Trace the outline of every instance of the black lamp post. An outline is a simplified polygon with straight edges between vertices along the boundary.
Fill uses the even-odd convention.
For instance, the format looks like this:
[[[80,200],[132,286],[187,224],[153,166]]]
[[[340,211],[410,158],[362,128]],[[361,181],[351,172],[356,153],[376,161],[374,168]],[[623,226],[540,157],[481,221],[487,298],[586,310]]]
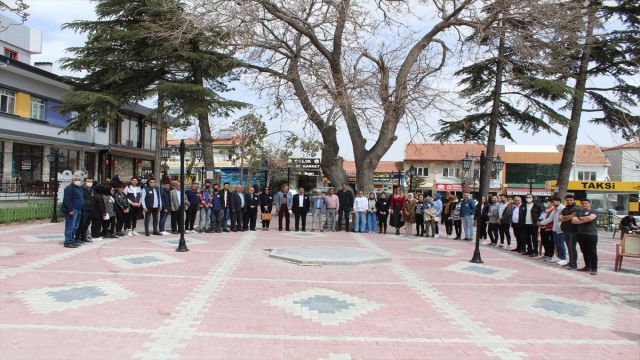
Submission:
[[[527,182],[529,185],[529,194],[532,194],[533,192],[533,183],[535,183],[535,178],[531,177],[532,178],[527,178]]]
[[[475,263],[483,263],[480,252],[479,247],[479,238],[480,221],[478,221],[476,226],[475,247],[473,256],[470,262]],[[484,173],[484,165],[488,159],[483,149],[479,157],[480,163],[480,192],[482,192],[483,186],[482,181]],[[477,156],[471,156],[468,154],[466,154],[465,158],[461,160],[461,163],[465,172],[468,172],[470,169],[474,159]],[[504,163],[499,155],[493,160],[493,170],[499,173],[503,169]],[[482,206],[482,193],[479,199],[479,206]],[[474,178],[474,185],[475,183],[475,176]]]
[[[54,176],[50,184],[53,188],[53,212],[52,217],[50,223],[58,223],[58,218],[57,214],[58,210],[57,208],[58,202],[59,184],[58,179],[58,167],[59,161],[65,161],[65,156],[59,154],[58,149],[51,149],[51,153],[47,155],[47,159],[49,162],[53,162],[53,166]]]
[[[416,175],[416,169],[412,163],[411,165],[407,171],[406,174],[410,179],[409,188],[409,192],[412,193],[413,191],[412,184],[413,186],[413,176]]]

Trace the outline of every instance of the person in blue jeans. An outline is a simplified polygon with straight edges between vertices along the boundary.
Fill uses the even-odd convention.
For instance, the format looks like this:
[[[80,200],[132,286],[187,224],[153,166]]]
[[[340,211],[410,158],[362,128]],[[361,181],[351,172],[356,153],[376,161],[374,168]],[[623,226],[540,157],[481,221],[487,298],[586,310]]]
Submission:
[[[370,191],[368,199],[367,222],[368,232],[371,233],[375,233],[376,231],[376,220],[377,216],[376,203],[377,202],[375,193]]]
[[[63,209],[65,217],[65,234],[64,247],[69,248],[76,248],[80,245],[75,244],[75,234],[80,222],[82,208],[84,207],[84,198],[81,186],[81,180],[78,176],[74,176],[71,184],[64,189],[62,209]]]
[[[465,240],[469,241],[473,240],[473,217],[475,209],[476,203],[470,196],[469,192],[463,192],[463,199],[460,205],[460,217],[462,220],[463,227],[465,236]]]
[[[363,191],[359,191],[357,196],[354,201],[353,210],[355,214],[354,232],[367,232],[366,223],[366,216],[368,208],[368,199],[364,195]]]

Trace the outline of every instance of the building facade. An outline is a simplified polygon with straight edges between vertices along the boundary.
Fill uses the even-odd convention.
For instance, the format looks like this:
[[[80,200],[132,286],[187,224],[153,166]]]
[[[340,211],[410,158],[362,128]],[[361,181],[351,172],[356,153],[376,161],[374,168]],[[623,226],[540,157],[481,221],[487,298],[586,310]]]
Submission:
[[[425,144],[406,144],[403,168],[405,174],[413,166],[416,173],[413,177],[413,189],[428,193],[448,191],[460,193],[465,190],[473,192],[478,191],[480,170],[479,158],[481,151],[485,150],[485,145],[468,143],[450,144],[429,143]],[[490,183],[490,192],[499,192],[501,188],[501,173],[492,172]],[[467,171],[463,170],[461,161],[468,155],[474,159],[471,168]],[[501,156],[502,146],[496,146],[494,156]]]
[[[40,53],[42,38],[41,33],[23,25],[17,24],[0,33],[0,47],[4,49],[5,56],[0,55],[0,125],[0,182],[18,182],[32,184],[57,179],[64,182],[70,181],[73,175],[88,176],[105,182],[117,173],[124,180],[134,175],[143,175],[152,171],[155,164],[157,144],[163,142],[163,131],[159,134],[153,122],[145,120],[150,110],[142,106],[124,107],[120,118],[109,121],[96,121],[96,125],[87,127],[84,131],[63,131],[72,116],[59,113],[57,107],[63,94],[71,89],[61,76],[52,73],[52,63],[38,63],[34,66],[30,65],[31,55]],[[56,164],[47,156],[57,151],[59,159],[55,175]],[[0,15],[0,22],[12,21]]]
[[[609,176],[612,181],[640,182],[640,141],[637,141],[617,146],[602,148],[602,150],[607,157],[610,163]]]

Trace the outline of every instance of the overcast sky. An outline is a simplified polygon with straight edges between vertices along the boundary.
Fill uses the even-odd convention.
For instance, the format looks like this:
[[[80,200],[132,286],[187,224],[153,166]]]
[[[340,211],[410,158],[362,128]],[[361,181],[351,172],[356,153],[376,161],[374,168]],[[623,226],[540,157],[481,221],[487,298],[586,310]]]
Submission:
[[[63,31],[59,28],[64,23],[79,19],[95,19],[94,4],[87,0],[27,0],[30,15],[25,25],[43,30],[43,54],[34,56],[31,61],[50,61],[54,63],[54,72],[62,73],[57,65],[58,59],[67,55],[64,50],[72,46],[81,46],[86,36],[67,30]],[[578,143],[585,144],[597,144],[603,146],[607,146],[620,144],[625,142],[605,127],[588,124],[586,120],[591,115],[585,113],[579,133]],[[563,144],[566,130],[559,128],[562,136],[550,135],[545,133],[535,134],[524,134],[513,128],[512,133],[518,144],[535,145],[552,145]],[[237,90],[225,96],[255,104],[261,107],[268,105],[268,100],[260,99],[245,86],[239,83],[232,86]],[[409,140],[410,135],[406,129],[400,127],[398,133],[398,139],[383,159],[388,160],[402,160],[404,147]],[[346,159],[354,159],[346,129],[342,128],[340,132],[341,155]],[[282,124],[276,120],[268,120],[268,126],[272,131],[282,128],[292,129],[288,124]],[[503,139],[498,139],[499,144],[511,143]],[[421,139],[414,139],[414,142],[425,142]],[[432,125],[435,125],[437,119],[433,119]]]

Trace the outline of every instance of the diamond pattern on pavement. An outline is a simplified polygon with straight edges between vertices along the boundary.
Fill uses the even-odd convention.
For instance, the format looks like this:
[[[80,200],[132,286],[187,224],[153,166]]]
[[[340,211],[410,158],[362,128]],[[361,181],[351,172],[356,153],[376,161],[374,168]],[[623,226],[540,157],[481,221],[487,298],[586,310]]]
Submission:
[[[593,326],[602,329],[610,329],[612,324],[614,312],[614,308],[608,304],[598,304],[547,294],[527,291],[522,293],[510,302],[509,307],[538,315],[542,315],[561,320]]]
[[[413,248],[411,250],[442,256],[452,257],[458,255],[462,250],[432,245],[424,246],[425,245]]]
[[[326,326],[337,326],[357,318],[382,307],[383,306],[375,302],[350,295],[345,293],[323,288],[314,288],[269,300],[264,301],[287,312]]]
[[[83,282],[61,287],[46,287],[33,289],[19,293],[17,297],[21,299],[33,313],[42,314],[46,314],[57,311],[63,311],[93,305],[97,305],[107,302],[125,299],[135,295],[131,292],[113,281],[103,280],[98,281]]]
[[[444,268],[446,270],[460,273],[464,274],[468,274],[498,280],[503,280],[509,278],[519,271],[513,269],[501,268],[490,266],[483,264],[475,264],[468,262],[459,262]]]
[[[123,269],[135,269],[139,268],[183,262],[183,260],[158,252],[147,253],[126,255],[105,258],[110,262]]]

